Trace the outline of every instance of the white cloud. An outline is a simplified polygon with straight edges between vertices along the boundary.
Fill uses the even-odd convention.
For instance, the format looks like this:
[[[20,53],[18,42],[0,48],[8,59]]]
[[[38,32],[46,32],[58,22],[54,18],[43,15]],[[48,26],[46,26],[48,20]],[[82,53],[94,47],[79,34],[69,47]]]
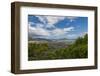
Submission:
[[[41,28],[46,27],[42,24],[39,23],[35,24],[37,28]]]
[[[51,31],[52,35],[57,36],[65,34],[64,30],[62,29],[60,29],[56,28],[55,30]]]
[[[45,25],[40,23],[28,22],[28,26],[31,27],[31,25],[33,25],[39,28],[41,28],[45,26]]]
[[[61,28],[57,28],[54,24],[56,24],[58,22],[67,18],[71,20],[73,20],[77,18],[75,17],[64,17],[50,16],[35,16],[43,23],[38,23],[30,22],[28,23],[29,27],[29,31],[28,32],[31,38],[32,37],[37,36],[41,36],[46,38],[50,38],[50,37],[54,38],[55,37],[59,37],[60,38],[62,36],[66,36],[67,32],[68,34],[69,32],[74,30],[74,27],[70,26],[72,27]],[[47,28],[53,28],[53,30],[47,30]],[[30,25],[36,25],[34,27]]]
[[[67,17],[61,16],[60,17],[54,16],[44,16],[40,15],[42,16],[35,16],[44,24],[45,24],[45,28],[55,28],[55,25],[53,25],[60,21],[66,19],[66,18],[70,20],[70,22],[72,22],[78,17],[68,16]],[[43,26],[43,25],[39,25],[42,26]],[[68,22],[67,24],[69,24]]]
[[[75,34],[68,34],[67,37],[72,38],[76,38],[78,36]]]
[[[66,35],[68,32],[73,31],[74,27],[70,27],[61,29],[60,28],[56,28],[52,30],[48,30],[42,27],[44,26],[41,24],[37,24],[38,26],[39,27],[35,26],[37,27],[32,27],[30,23],[29,24],[29,29],[28,34],[29,32],[30,37],[39,36],[46,37],[44,38],[48,37],[46,38],[53,37],[51,38],[55,37],[59,37],[63,35]]]
[[[49,28],[55,28],[55,25],[54,24],[60,21],[65,19],[67,17],[63,17],[51,16],[35,16],[38,17],[39,20],[45,24],[47,25],[44,27]]]
[[[31,25],[35,25],[35,23],[33,22],[28,22],[29,27]]]
[[[78,17],[71,16],[67,16],[69,17],[65,17],[70,20],[70,22],[76,21],[74,20]]]
[[[56,28],[55,25],[51,24],[48,24],[44,27],[47,28]]]
[[[67,27],[69,28],[64,28],[64,31],[68,32],[69,31],[73,31],[74,29],[74,27]]]
[[[42,22],[45,24],[46,23],[46,19],[45,16],[34,16],[36,17]]]
[[[46,23],[46,21],[48,25],[52,25],[60,21],[65,19],[66,18],[70,20],[71,22],[75,20],[77,17],[71,16],[59,16],[61,17],[53,16],[36,16],[41,22]]]
[[[46,30],[40,27],[34,27],[30,26],[30,23],[29,26],[29,34],[34,36],[35,35],[40,35],[45,36],[49,36],[49,32]]]
[[[56,29],[52,31],[52,34],[56,36],[65,35],[69,32],[72,31],[73,31],[74,27],[67,27],[69,28],[60,29],[56,28]]]
[[[65,19],[65,17],[61,17],[53,16],[45,16],[45,17],[47,20],[49,25],[55,24],[56,23],[60,21]]]

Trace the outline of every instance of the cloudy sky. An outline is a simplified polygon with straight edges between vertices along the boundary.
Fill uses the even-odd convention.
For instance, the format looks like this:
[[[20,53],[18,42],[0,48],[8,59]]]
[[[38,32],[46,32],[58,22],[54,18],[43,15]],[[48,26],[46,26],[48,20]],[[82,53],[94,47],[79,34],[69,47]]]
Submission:
[[[64,38],[71,39],[75,39],[80,36],[82,36],[87,33],[88,29],[87,26],[88,28],[88,18],[86,17],[82,17],[66,16],[47,16],[43,15],[45,16],[41,15],[28,15],[28,36],[32,38],[40,38],[55,39],[59,39]]]

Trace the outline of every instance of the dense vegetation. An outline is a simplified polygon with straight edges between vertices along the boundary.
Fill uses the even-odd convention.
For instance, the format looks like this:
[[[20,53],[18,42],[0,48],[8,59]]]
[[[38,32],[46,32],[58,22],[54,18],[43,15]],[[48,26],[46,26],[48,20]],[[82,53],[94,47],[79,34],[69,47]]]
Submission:
[[[29,43],[28,46],[29,44],[28,49],[28,60],[41,60],[56,59],[70,59],[83,58],[87,58],[88,56],[88,42],[87,44],[88,40],[88,36],[87,33],[84,37],[80,37],[77,39],[76,40],[73,44],[69,45],[65,45],[67,46],[63,48],[57,48],[57,47],[56,43],[55,45],[52,45],[48,43]]]

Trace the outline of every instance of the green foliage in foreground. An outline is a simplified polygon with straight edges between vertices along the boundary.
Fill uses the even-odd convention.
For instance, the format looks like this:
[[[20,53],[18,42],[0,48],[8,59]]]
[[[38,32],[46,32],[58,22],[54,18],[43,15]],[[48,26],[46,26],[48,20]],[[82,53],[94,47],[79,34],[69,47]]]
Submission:
[[[28,60],[41,60],[56,59],[70,59],[83,58],[87,58],[88,56],[88,45],[87,40],[88,42],[88,38],[87,34],[83,37],[84,38],[80,37],[72,44],[66,47],[58,49],[56,48],[57,49],[50,47],[49,43],[29,43],[28,46],[29,44],[28,49]],[[58,46],[52,45],[56,47]]]

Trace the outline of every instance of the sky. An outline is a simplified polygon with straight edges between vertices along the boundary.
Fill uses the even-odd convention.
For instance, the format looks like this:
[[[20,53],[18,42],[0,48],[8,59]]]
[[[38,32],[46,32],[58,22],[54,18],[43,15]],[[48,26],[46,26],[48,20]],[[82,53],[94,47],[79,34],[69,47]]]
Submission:
[[[45,15],[28,15],[28,37],[31,38],[39,38],[54,39],[61,39],[65,38],[70,39],[75,39],[79,37],[83,37],[88,31],[88,17],[84,17],[68,16],[61,16]]]

